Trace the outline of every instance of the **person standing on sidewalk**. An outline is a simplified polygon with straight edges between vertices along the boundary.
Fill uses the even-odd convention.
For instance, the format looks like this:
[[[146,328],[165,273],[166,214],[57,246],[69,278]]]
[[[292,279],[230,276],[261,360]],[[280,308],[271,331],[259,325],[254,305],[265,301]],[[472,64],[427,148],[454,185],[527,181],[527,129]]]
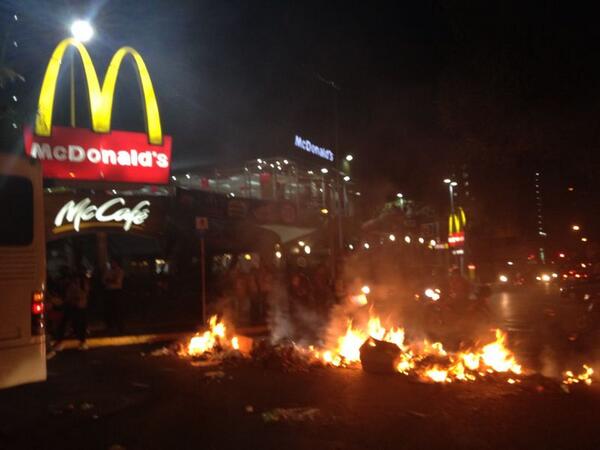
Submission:
[[[106,325],[108,330],[122,334],[124,330],[121,314],[122,291],[123,287],[124,272],[119,263],[116,259],[111,259],[110,266],[103,276],[103,283],[105,291],[105,296],[104,300]]]
[[[76,337],[79,341],[79,350],[85,350],[89,349],[86,342],[87,326],[87,310],[89,290],[89,282],[84,270],[79,270],[68,277],[66,284],[64,298],[64,311],[63,316],[57,331],[57,342],[53,350],[59,351],[63,349],[63,341],[69,324],[71,325]]]

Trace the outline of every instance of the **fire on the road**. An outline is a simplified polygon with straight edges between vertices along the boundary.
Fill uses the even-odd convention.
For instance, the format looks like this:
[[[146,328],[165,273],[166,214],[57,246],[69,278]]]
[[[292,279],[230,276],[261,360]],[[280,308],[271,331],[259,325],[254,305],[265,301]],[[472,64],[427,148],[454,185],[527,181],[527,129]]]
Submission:
[[[564,372],[563,377],[563,384],[568,385],[573,384],[584,383],[587,385],[592,385],[592,376],[594,372],[592,368],[585,364],[583,366],[583,372],[579,374],[575,374],[569,370]]]
[[[519,376],[523,374],[523,368],[517,361],[515,355],[506,345],[506,334],[496,328],[493,338],[468,350],[453,352],[446,350],[441,342],[418,341],[406,342],[404,329],[400,327],[384,327],[379,316],[371,314],[368,320],[363,326],[358,326],[348,319],[346,326],[334,340],[334,344],[323,348],[308,347],[299,349],[312,359],[326,365],[337,367],[361,367],[361,347],[365,344],[375,346],[375,340],[395,344],[398,348],[399,355],[394,363],[395,370],[401,374],[414,376],[422,381],[438,383],[449,383],[457,381],[465,381],[472,382],[495,373],[506,374],[506,383],[513,384],[520,382]],[[185,356],[197,357],[220,351],[239,350],[239,338],[228,329],[223,321],[219,321],[217,316],[211,316],[207,330],[192,337],[184,351]],[[587,385],[592,385],[593,368],[583,364],[583,372],[576,374],[572,371],[564,371],[562,383],[567,385],[581,383]]]
[[[215,315],[209,319],[209,329],[202,333],[198,333],[192,337],[187,347],[187,355],[192,356],[199,356],[212,351],[216,348],[225,349],[230,349],[239,350],[239,344],[238,337],[234,335],[229,338],[224,322],[218,320],[217,316]]]
[[[365,327],[357,327],[349,320],[345,332],[337,340],[337,344],[334,348],[322,349],[311,349],[315,357],[327,364],[339,367],[346,367],[357,366],[360,362],[360,347],[370,338],[395,344],[402,351],[395,365],[397,371],[407,375],[412,374],[425,381],[439,382],[466,381],[473,381],[490,373],[511,373],[517,375],[522,374],[522,367],[517,362],[514,355],[505,345],[506,335],[499,330],[495,330],[495,340],[468,351],[453,353],[445,350],[442,343],[425,341],[414,343],[405,343],[405,334],[403,328],[387,328],[382,326],[381,319],[377,316],[371,316]]]

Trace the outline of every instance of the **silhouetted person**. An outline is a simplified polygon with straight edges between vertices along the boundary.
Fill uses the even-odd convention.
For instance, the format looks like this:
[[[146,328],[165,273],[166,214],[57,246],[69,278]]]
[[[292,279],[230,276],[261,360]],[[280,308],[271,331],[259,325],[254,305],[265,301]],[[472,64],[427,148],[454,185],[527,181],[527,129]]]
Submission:
[[[57,331],[57,343],[54,349],[58,351],[62,350],[63,346],[63,342],[68,325],[72,325],[76,338],[80,341],[79,350],[87,350],[88,348],[86,341],[87,325],[87,310],[89,290],[89,281],[83,271],[78,271],[67,278],[65,287],[63,316]]]

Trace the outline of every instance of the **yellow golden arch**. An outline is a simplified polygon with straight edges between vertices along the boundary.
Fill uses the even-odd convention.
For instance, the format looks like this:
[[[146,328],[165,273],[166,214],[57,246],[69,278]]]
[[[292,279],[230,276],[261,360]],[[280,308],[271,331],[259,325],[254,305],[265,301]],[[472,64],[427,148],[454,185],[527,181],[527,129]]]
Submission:
[[[450,234],[459,232],[464,231],[464,227],[466,226],[466,216],[463,208],[459,207],[457,212],[454,214],[450,214],[449,219],[449,224],[448,228]]]
[[[88,87],[92,128],[95,132],[104,133],[110,132],[113,101],[117,77],[123,58],[127,55],[131,55],[135,63],[138,73],[144,102],[146,129],[150,144],[162,145],[162,133],[159,110],[152,82],[145,64],[140,54],[134,49],[130,47],[122,47],[113,56],[108,67],[104,81],[101,88],[95,68],[88,52],[82,43],[73,38],[67,38],[60,42],[55,49],[48,64],[41,88],[35,125],[35,134],[42,136],[51,136],[53,108],[56,87],[60,66],[67,48],[73,46],[78,52],[81,58]]]

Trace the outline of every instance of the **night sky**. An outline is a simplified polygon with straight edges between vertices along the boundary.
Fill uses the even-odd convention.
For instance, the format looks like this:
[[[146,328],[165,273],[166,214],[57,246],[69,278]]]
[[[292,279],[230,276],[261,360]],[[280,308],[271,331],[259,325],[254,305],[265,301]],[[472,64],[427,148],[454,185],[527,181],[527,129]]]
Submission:
[[[550,231],[561,229],[578,214],[598,230],[599,191],[594,178],[600,167],[598,125],[600,109],[600,35],[595,13],[556,2],[479,1],[345,2],[279,1],[58,1],[4,0],[0,25],[6,46],[3,63],[25,76],[27,81],[6,87],[1,93],[3,106],[14,91],[19,97],[17,116],[21,122],[32,119],[46,61],[58,40],[69,35],[68,26],[74,17],[90,18],[96,29],[96,38],[87,46],[102,77],[111,54],[122,45],[134,46],[144,57],[157,91],[165,131],[174,138],[174,166],[242,166],[245,159],[293,153],[292,140],[296,132],[339,154],[354,153],[353,173],[379,200],[399,190],[414,198],[443,207],[447,194],[440,179],[468,173],[470,201],[484,223],[503,219],[507,226],[532,231],[533,172],[542,171],[545,203]],[[113,119],[114,129],[144,130],[134,69],[128,66],[119,81]],[[68,76],[65,70],[59,81],[59,92],[55,109],[56,123],[67,123]],[[80,76],[78,126],[89,126],[89,115]],[[3,119],[4,146],[16,149],[21,145]],[[339,148],[335,150],[334,97],[338,92]],[[333,81],[340,89],[336,92],[325,81]],[[570,185],[576,188],[569,198],[565,193]],[[10,21],[16,11],[20,21]]]

